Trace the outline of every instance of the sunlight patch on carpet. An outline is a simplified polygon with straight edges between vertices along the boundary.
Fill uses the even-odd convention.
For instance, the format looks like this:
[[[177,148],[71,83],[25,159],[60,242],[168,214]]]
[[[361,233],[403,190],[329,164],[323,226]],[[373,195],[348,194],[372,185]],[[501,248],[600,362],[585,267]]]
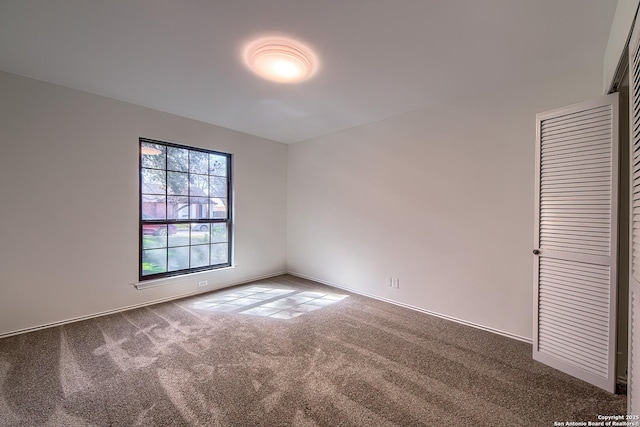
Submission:
[[[230,312],[256,316],[267,317],[279,319],[291,319],[330,305],[345,299],[348,295],[321,292],[306,291],[262,286],[253,286],[248,288],[219,292],[202,298],[193,303],[192,307],[196,309],[217,312],[230,313]]]

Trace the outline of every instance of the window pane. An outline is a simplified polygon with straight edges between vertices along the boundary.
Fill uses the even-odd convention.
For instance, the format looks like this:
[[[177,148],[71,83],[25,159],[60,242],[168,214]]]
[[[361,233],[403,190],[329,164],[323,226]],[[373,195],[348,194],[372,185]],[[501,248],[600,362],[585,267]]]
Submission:
[[[189,219],[188,202],[188,197],[184,196],[169,196],[167,199],[167,213],[168,219]]]
[[[202,223],[193,223],[192,226],[192,233],[193,235],[193,231],[199,231],[206,232],[209,230],[210,226],[210,224]]]
[[[176,248],[168,248],[168,266],[167,271],[173,271],[180,270],[189,268],[189,247],[180,247]]]
[[[154,195],[142,195],[142,219],[156,219],[161,220],[165,219],[166,213],[166,199],[164,196]]]
[[[205,219],[209,217],[209,198],[204,198],[190,197],[190,219]]]
[[[204,266],[209,265],[209,245],[199,245],[195,246],[191,246],[191,258],[190,262],[191,264],[191,268],[200,267]]]
[[[190,186],[189,190],[190,192],[190,196],[201,197],[207,197],[209,194],[209,184],[207,175],[200,175],[192,174],[189,176],[190,182]]]
[[[188,246],[189,244],[190,235],[189,224],[171,224],[168,226],[173,228],[169,230],[168,247],[183,246]]]
[[[221,264],[228,263],[228,243],[220,243],[216,244],[211,244],[211,265]]]
[[[209,174],[219,176],[227,176],[227,157],[225,156],[217,155],[213,154],[209,154]]]
[[[164,227],[164,230],[166,230],[166,226],[150,225],[143,225],[143,249],[147,249],[164,248],[167,246],[167,238],[166,234],[156,234],[157,227]]]
[[[193,223],[191,226],[191,236],[190,243],[191,245],[204,244],[208,244],[210,241],[209,234],[209,230],[210,224],[197,223]]]
[[[227,198],[227,178],[221,177],[210,177],[210,193],[211,197],[218,197]]]
[[[190,154],[189,171],[196,174],[208,174],[208,154],[203,152],[196,151],[190,150],[189,152]]]
[[[211,243],[219,243],[228,242],[228,235],[227,224],[223,223],[213,223],[211,229]]]
[[[167,169],[173,171],[188,172],[188,154],[189,150],[180,148],[172,147],[167,147]]]
[[[144,225],[143,226],[143,236],[145,235],[162,236],[166,236],[167,234],[167,225],[163,224],[146,224]]]
[[[142,167],[148,168],[159,169],[164,170],[166,163],[166,147],[160,144],[146,143],[146,142],[141,144],[141,150],[142,160],[141,158]]]
[[[142,274],[145,275],[160,273],[163,273],[167,271],[166,258],[167,254],[166,249],[154,249],[152,250],[144,250],[142,253]]]
[[[167,172],[167,194],[174,195],[188,195],[188,174],[179,172]]]
[[[223,198],[211,198],[211,203],[210,210],[211,218],[227,218],[227,200]]]
[[[142,194],[152,194],[165,195],[166,191],[166,187],[165,172],[161,170],[147,169],[143,168],[141,172],[142,186]]]

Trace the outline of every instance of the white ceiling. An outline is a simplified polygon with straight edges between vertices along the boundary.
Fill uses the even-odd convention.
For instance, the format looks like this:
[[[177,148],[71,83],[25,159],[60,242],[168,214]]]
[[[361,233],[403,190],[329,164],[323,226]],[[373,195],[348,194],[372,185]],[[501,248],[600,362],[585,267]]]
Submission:
[[[215,124],[286,143],[298,142],[417,109],[497,89],[500,85],[579,70],[584,67],[601,66],[604,52],[617,1],[613,0],[145,0],[0,0],[0,70],[47,81]],[[313,46],[321,60],[321,70],[310,80],[294,86],[262,81],[245,69],[240,55],[244,42],[263,34],[289,35]]]

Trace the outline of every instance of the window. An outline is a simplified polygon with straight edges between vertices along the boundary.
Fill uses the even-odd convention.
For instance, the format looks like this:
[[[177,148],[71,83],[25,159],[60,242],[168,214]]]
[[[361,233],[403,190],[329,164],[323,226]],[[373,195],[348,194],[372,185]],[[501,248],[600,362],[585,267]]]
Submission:
[[[140,147],[140,281],[230,266],[231,258],[232,213],[231,208],[231,155],[218,152],[141,138]]]

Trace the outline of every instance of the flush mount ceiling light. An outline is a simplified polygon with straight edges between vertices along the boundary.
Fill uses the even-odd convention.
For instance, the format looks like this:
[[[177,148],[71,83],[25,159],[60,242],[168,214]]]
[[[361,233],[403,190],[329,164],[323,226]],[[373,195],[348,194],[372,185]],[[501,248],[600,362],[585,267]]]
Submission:
[[[264,37],[249,43],[244,50],[244,62],[253,72],[262,77],[269,80],[284,83],[298,83],[311,77],[317,69],[317,60],[311,49],[299,42],[284,37]]]

